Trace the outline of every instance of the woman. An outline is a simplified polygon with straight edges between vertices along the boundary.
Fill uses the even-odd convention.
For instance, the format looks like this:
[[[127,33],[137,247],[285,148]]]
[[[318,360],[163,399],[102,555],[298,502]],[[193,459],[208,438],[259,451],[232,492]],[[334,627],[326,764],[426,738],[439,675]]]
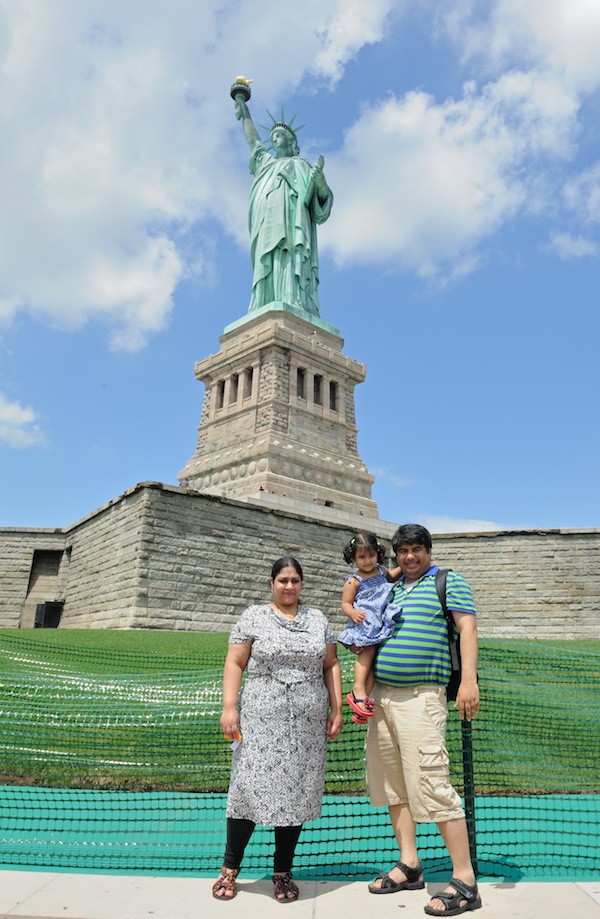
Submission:
[[[322,611],[299,604],[303,573],[299,561],[287,555],[274,563],[271,574],[272,602],[248,607],[232,631],[224,669],[221,726],[225,735],[234,738],[241,734],[241,742],[233,752],[231,780],[227,805],[227,840],[222,872],[213,887],[213,897],[232,900],[244,852],[256,824],[275,826],[274,894],[281,903],[297,900],[299,892],[291,873],[293,857],[303,822],[320,817],[325,773],[326,737],[337,738],[342,728],[342,701],[341,674],[333,633]],[[238,699],[244,669],[248,677],[238,703]]]
[[[271,303],[281,302],[319,317],[317,227],[329,218],[334,197],[324,175],[322,156],[313,166],[299,155],[297,136],[292,126],[282,121],[273,124],[270,134],[273,154],[268,151],[261,141],[245,101],[238,97],[235,103],[236,117],[242,121],[245,137],[251,152],[250,171],[254,178],[250,195],[249,223],[253,272],[252,292],[249,311],[257,310]]]

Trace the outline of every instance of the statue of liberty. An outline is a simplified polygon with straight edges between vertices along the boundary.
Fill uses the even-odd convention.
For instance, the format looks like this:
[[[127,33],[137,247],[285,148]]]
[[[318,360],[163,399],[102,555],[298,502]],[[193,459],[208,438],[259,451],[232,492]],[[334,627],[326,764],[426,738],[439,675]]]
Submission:
[[[322,156],[314,166],[299,156],[299,148],[295,129],[283,120],[273,123],[270,133],[271,154],[262,142],[248,110],[247,102],[250,97],[249,81],[240,76],[231,88],[237,119],[242,121],[245,137],[251,152],[250,171],[254,178],[250,194],[249,224],[253,278],[249,312],[275,302],[301,310],[314,316],[319,316],[318,283],[317,225],[326,221],[331,211],[333,196],[324,176]]]

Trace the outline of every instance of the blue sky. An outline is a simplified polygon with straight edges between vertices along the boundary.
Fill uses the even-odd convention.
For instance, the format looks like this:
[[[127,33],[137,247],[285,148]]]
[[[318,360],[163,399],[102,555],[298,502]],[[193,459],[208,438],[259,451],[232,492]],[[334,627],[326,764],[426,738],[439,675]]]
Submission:
[[[367,379],[356,391],[359,451],[376,480],[373,493],[383,520],[424,522],[435,532],[508,528],[593,527],[600,525],[598,404],[600,237],[600,7],[596,0],[420,0],[307,0],[301,5],[270,0],[127,0],[34,0],[27,4],[0,0],[0,172],[4,186],[0,223],[0,525],[57,527],[70,524],[142,480],[174,483],[194,450],[204,388],[194,379],[193,362],[219,350],[219,334],[247,310],[251,275],[247,242],[248,152],[229,97],[229,84],[241,72],[254,78],[251,107],[257,123],[268,123],[267,110],[297,114],[301,152],[313,163],[321,153],[335,200],[331,218],[320,230],[321,318],[340,329],[346,355],[367,364]]]

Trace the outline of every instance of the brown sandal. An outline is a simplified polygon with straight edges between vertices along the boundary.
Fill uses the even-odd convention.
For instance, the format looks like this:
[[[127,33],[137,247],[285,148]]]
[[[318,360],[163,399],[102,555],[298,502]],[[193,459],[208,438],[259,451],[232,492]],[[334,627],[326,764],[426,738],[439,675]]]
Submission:
[[[237,892],[235,880],[239,873],[240,869],[230,869],[223,866],[221,870],[220,876],[214,884],[212,888],[212,893],[213,897],[219,900],[231,900],[235,897]],[[232,892],[230,896],[226,896],[228,891]],[[223,893],[218,893],[218,891],[223,891]]]
[[[272,878],[274,886],[274,895],[276,900],[281,903],[288,903],[293,902],[299,898],[299,889],[293,880],[291,871],[283,875],[279,874],[274,874]]]

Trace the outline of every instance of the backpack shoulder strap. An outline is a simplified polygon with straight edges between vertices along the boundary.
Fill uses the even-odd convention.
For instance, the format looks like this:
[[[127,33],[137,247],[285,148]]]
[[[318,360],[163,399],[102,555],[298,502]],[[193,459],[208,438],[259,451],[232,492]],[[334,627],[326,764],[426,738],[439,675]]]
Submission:
[[[436,572],[435,579],[436,590],[447,622],[447,629],[449,646],[453,670],[460,670],[457,646],[457,641],[455,640],[454,623],[452,615],[447,606],[446,590],[447,578],[448,572],[453,569],[440,569]]]
[[[452,569],[438,569],[435,575],[435,586],[442,609],[447,620],[452,621],[452,618],[447,606],[446,595],[446,590],[447,578],[448,572]]]

